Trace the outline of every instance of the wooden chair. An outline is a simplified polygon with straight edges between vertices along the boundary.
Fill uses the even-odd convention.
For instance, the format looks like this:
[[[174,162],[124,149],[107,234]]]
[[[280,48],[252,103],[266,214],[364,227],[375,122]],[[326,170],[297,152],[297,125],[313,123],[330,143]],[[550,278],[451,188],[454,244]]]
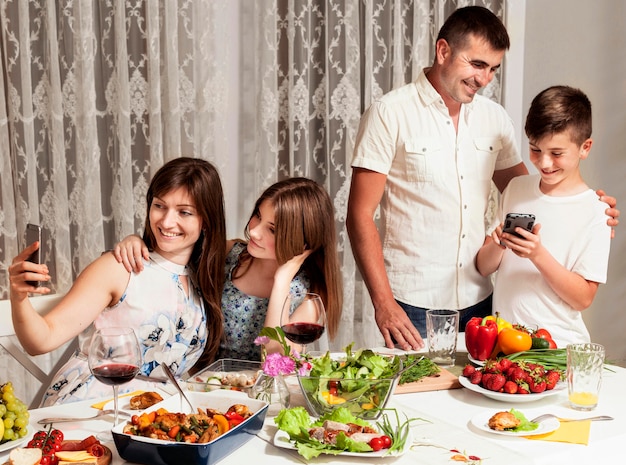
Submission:
[[[41,383],[41,387],[33,399],[30,404],[30,408],[37,408],[41,402],[54,374],[61,368],[78,348],[78,339],[75,338],[65,346],[65,348],[60,357],[49,372],[45,372],[35,361],[34,359],[25,353],[15,334],[11,316],[11,309],[10,300],[0,300],[0,346]],[[30,297],[30,300],[37,311],[44,314],[54,307],[62,298],[64,294],[55,294],[51,295]]]

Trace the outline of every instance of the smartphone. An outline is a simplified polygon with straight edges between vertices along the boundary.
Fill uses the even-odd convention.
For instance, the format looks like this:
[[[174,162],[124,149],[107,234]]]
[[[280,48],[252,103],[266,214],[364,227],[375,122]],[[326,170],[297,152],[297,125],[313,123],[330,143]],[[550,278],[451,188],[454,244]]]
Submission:
[[[532,214],[508,213],[506,216],[503,229],[503,232],[509,233],[514,235],[520,238],[524,238],[521,235],[515,232],[515,227],[520,227],[530,232],[534,225],[535,220],[535,216]]]
[[[40,226],[28,223],[26,227],[26,245],[29,246],[35,242],[39,241],[39,247],[30,257],[26,260],[37,264],[41,263],[42,256],[41,252],[42,248],[42,230]],[[40,287],[41,283],[36,281],[27,281],[27,283],[36,287]]]

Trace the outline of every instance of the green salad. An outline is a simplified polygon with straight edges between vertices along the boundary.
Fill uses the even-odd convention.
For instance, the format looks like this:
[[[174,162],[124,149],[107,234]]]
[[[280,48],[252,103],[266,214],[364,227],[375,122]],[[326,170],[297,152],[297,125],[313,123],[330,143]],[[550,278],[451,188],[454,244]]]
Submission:
[[[350,345],[345,349],[346,357],[338,360],[331,357],[330,353],[311,360],[312,368],[308,377],[299,377],[300,384],[309,404],[314,411],[321,415],[331,411],[339,406],[346,408],[351,414],[367,419],[376,419],[380,414],[380,410],[396,381],[396,376],[402,367],[400,356],[388,356],[377,354],[368,349],[362,349],[353,353]]]
[[[368,423],[354,416],[345,408],[338,408],[316,420],[312,419],[304,407],[295,407],[282,410],[274,420],[279,429],[286,432],[289,436],[290,440],[294,442],[299,454],[308,460],[318,456],[323,453],[336,455],[346,451],[355,452],[371,452],[372,448],[367,443],[355,441],[341,432],[337,435],[336,444],[323,443],[310,437],[309,430],[314,427],[323,425],[324,421],[328,420],[346,424],[353,423],[363,426],[372,426]]]

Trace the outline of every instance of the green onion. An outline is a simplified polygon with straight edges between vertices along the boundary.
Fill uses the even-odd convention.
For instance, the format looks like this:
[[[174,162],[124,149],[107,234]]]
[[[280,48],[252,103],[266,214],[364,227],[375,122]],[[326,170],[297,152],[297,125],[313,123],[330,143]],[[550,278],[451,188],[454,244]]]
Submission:
[[[559,349],[536,349],[514,353],[505,356],[502,358],[507,358],[513,361],[523,361],[540,364],[547,369],[555,369],[564,372],[567,366],[567,353],[565,348]]]
[[[396,427],[392,426],[386,413],[383,413],[382,418],[382,423],[377,421],[377,425],[381,431],[391,439],[392,443],[391,447],[387,451],[385,455],[390,454],[395,451],[403,451],[407,439],[411,422],[419,420],[428,421],[421,418],[412,418],[410,419],[405,416],[405,420],[401,424],[397,409],[390,408],[384,410],[393,410],[396,418]]]

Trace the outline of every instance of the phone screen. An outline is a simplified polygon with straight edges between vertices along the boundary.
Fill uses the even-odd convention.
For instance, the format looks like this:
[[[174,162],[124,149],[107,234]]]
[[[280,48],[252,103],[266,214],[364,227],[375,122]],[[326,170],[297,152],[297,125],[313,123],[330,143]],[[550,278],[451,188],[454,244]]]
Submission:
[[[27,260],[34,263],[39,264],[41,263],[41,255],[42,243],[41,239],[42,235],[40,226],[32,224],[28,224],[26,230],[26,245],[29,246],[35,242],[39,241],[39,248],[29,256]],[[37,287],[42,283],[35,281],[28,281],[28,285],[29,284]]]

